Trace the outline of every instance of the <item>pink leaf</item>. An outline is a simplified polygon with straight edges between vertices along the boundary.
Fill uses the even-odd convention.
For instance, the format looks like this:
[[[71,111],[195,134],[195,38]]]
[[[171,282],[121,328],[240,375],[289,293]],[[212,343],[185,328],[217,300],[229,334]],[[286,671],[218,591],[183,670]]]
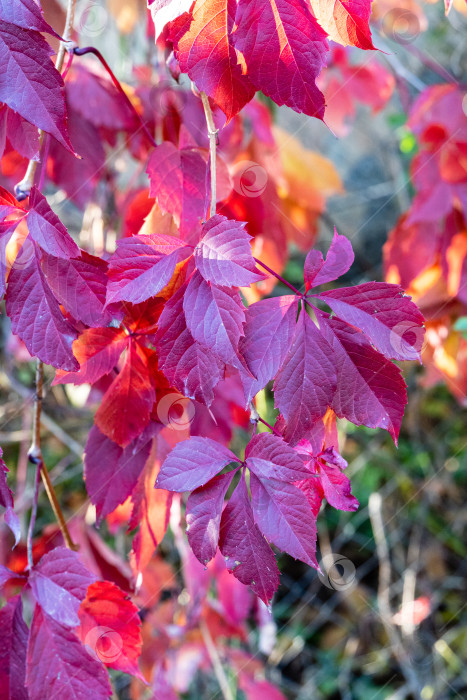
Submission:
[[[29,211],[27,219],[28,230],[30,235],[43,250],[53,256],[67,260],[78,256],[80,252],[78,247],[58,217],[51,209],[46,199],[34,185],[29,198]]]
[[[212,285],[204,280],[199,273],[195,272],[189,282],[184,297],[183,305],[187,326],[195,340],[207,346],[220,360],[237,368],[245,367],[238,354],[238,343],[243,334],[243,326],[245,315],[245,310],[238,291]]]
[[[245,455],[247,467],[259,477],[275,479],[290,482],[309,477],[309,471],[296,451],[292,448],[279,436],[268,433],[260,433],[252,437],[246,448]]]
[[[397,439],[407,398],[405,383],[399,368],[372,347],[363,333],[336,318],[327,318],[323,313],[319,317],[322,332],[332,349],[332,357],[337,373],[337,389],[331,405],[333,409],[340,418],[346,418],[356,425],[365,425],[372,428],[381,427],[389,431],[393,438]]]
[[[88,495],[95,506],[98,520],[104,518],[127,499],[132,493],[144,468],[150,452],[150,440],[142,445],[139,440],[133,441],[124,449],[102,434],[94,425],[89,434],[85,449],[84,460],[84,478]]]
[[[230,463],[239,461],[237,457],[227,448],[211,439],[195,436],[177,444],[169,454],[162,465],[156,481],[156,487],[177,492],[191,491],[207,483],[214,476]]]
[[[76,320],[95,328],[107,325],[112,319],[111,309],[104,309],[106,296],[107,280],[107,263],[101,259],[84,251],[80,251],[80,257],[68,260],[61,259],[44,254],[42,260],[42,268],[49,284],[56,298]]]
[[[283,551],[317,569],[319,568],[316,558],[316,520],[305,496],[295,485],[271,479],[259,478],[251,473],[250,484],[253,510],[255,522],[267,539]]]
[[[78,612],[81,602],[86,596],[88,586],[95,581],[95,577],[81,562],[77,553],[64,547],[57,547],[43,556],[39,562],[32,570],[29,577],[29,584],[36,600],[44,612],[57,622],[65,626],[74,627],[79,624]]]
[[[50,57],[52,51],[45,39],[38,32],[22,29],[14,25],[0,20],[0,99],[25,119],[50,134],[73,153],[73,148],[69,140],[66,123],[66,111],[63,90],[63,81],[61,75],[54,67]]]
[[[246,311],[246,322],[244,328],[245,337],[240,340],[240,351],[254,377],[242,375],[247,403],[275,377],[284,361],[290,346],[295,331],[298,308],[298,297],[290,295],[262,300],[251,305]]]
[[[12,0],[0,0],[0,20],[13,24],[24,29],[33,30],[37,32],[45,32],[53,35],[58,38],[59,36],[45,20],[40,5],[34,0],[15,0],[13,3]]]
[[[376,282],[369,282],[354,287],[336,289],[319,295],[342,319],[363,331],[375,347],[389,359],[406,360],[419,359],[424,337],[423,317],[417,307],[398,285]]]
[[[321,252],[314,250],[310,251],[305,261],[304,272],[305,286],[307,292],[312,287],[314,287],[333,281],[338,278],[349,270],[354,260],[354,255],[350,241],[344,236],[337,233],[336,229],[334,229],[334,236],[327,254],[325,263]]]
[[[276,406],[286,421],[285,437],[288,441],[296,443],[310,431],[316,421],[323,417],[327,409],[331,405],[336,387],[336,373],[332,360],[331,348],[303,307],[289,352],[281,369],[277,375],[274,386]]]
[[[174,218],[180,229],[181,238],[190,242],[197,241],[200,223],[204,216],[206,191],[206,163],[197,149],[184,149],[178,150],[171,142],[164,142],[153,151],[148,164],[147,171],[150,181],[150,196],[155,198],[163,212],[169,212]]]
[[[109,281],[107,293],[107,305],[119,301],[127,301],[137,304],[157,295],[170,281],[177,263],[191,254],[191,250],[183,246],[182,242],[172,236],[159,235],[155,237],[155,244],[151,236],[134,236],[130,238],[120,240],[116,251],[110,260],[109,269]]]
[[[12,325],[12,332],[18,335],[24,343],[32,356],[36,356],[45,363],[69,371],[77,370],[79,366],[72,352],[71,345],[77,335],[76,331],[63,316],[58,303],[51,291],[41,268],[39,252],[36,246],[35,251],[28,265],[22,268],[13,267],[9,275],[6,299],[6,309]]]
[[[13,509],[14,502],[12,492],[8,486],[6,476],[9,471],[2,457],[3,453],[2,449],[0,447],[0,505],[6,508],[4,516],[5,521],[15,537],[15,546],[17,545],[21,537],[21,529],[19,519]]]
[[[374,49],[369,24],[371,9],[371,0],[311,0],[311,6],[314,14],[321,26],[332,40],[344,46],[351,45],[363,49]]]
[[[261,90],[279,105],[286,104],[297,112],[302,112],[322,119],[324,114],[324,97],[316,85],[315,81],[326,61],[326,54],[329,48],[325,33],[318,24],[306,0],[239,0],[236,18],[237,28],[234,35],[235,46],[244,55],[248,75],[257,90]]]
[[[194,257],[197,268],[206,281],[226,287],[247,286],[264,279],[263,275],[256,269],[255,263],[251,250],[250,242],[251,238],[244,230],[245,224],[237,221],[232,221],[221,215],[215,215],[204,224],[202,231],[202,237],[195,250]]]
[[[85,648],[74,632],[44,614],[39,606],[36,606],[31,627],[28,648],[26,682],[30,700],[42,700],[46,697],[67,698],[75,700],[89,700],[91,688],[93,700],[106,700],[112,693],[107,673],[100,662],[95,659]]]
[[[196,0],[192,12],[192,19],[187,21],[175,38],[174,42],[176,55],[183,73],[187,73],[200,91],[204,91],[222,110],[229,121],[254,97],[255,90],[248,76],[244,74],[233,45],[232,34],[237,4],[235,0]]]
[[[226,560],[227,567],[240,582],[248,586],[267,604],[275,593],[279,583],[279,573],[273,552],[261,533],[254,520],[243,473],[241,478],[224,511],[221,522],[219,547]]]
[[[189,543],[195,555],[202,564],[206,564],[215,556],[219,537],[219,530],[225,496],[230,485],[235,472],[231,471],[225,474],[219,475],[210,480],[206,485],[198,488],[188,497],[186,508],[187,535]]]
[[[2,632],[0,639],[0,687],[2,700],[28,700],[28,693],[25,687],[26,661],[27,644],[29,631],[23,619],[22,612],[22,602],[20,596],[15,596],[9,600],[0,611],[0,628]]]
[[[209,406],[214,399],[214,388],[223,377],[224,365],[207,347],[195,340],[187,327],[183,307],[183,301],[186,285],[183,285],[166,303],[158,322],[158,330],[154,340],[158,353],[158,366],[172,386],[176,388],[184,395],[202,402]]]

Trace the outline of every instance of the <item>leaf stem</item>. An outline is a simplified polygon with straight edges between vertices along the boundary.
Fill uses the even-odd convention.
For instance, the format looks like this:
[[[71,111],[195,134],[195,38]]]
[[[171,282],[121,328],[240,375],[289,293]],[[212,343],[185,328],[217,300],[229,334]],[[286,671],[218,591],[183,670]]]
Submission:
[[[63,39],[60,44],[55,63],[55,67],[58,72],[62,71],[63,66],[66,53],[66,46],[71,40],[74,18],[76,0],[68,0],[65,27],[63,33]],[[15,186],[15,192],[18,202],[27,198],[34,184],[37,167],[42,160],[40,157],[39,160],[30,160],[23,180]],[[40,155],[42,149],[45,133],[42,129],[39,129],[39,146],[38,150]]]
[[[291,290],[292,291],[301,298],[305,297],[299,290],[281,276],[258,259],[254,258],[255,262],[262,267]]]
[[[96,56],[107,72],[113,83],[116,88],[128,107],[136,118],[151,144],[152,146],[157,147],[157,144],[155,140],[138,112],[125,92],[122,86],[105,59],[98,49],[91,47],[85,47],[83,48],[74,48],[73,51],[74,55],[81,56],[91,53]]]
[[[28,561],[30,566],[32,566],[32,538],[37,508],[38,488],[38,473],[40,473],[46,492],[66,545],[70,549],[76,550],[76,545],[74,544],[69,532],[47,469],[44,463],[41,450],[41,440],[40,435],[41,417],[43,394],[43,363],[38,358],[36,361],[36,392],[34,400],[33,430],[31,446],[28,452],[28,458],[31,463],[37,465],[36,484],[30,523],[28,531]]]
[[[212,217],[216,214],[217,202],[216,162],[216,151],[218,132],[215,126],[212,111],[209,103],[209,99],[205,92],[201,92],[201,97],[205,114],[209,138],[210,156],[210,176],[211,192],[210,217]]]

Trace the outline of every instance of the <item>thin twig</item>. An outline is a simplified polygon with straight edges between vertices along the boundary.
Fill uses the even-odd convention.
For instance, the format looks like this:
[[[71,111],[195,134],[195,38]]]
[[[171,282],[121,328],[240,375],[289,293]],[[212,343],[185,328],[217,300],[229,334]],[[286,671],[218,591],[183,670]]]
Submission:
[[[216,151],[218,132],[215,126],[212,111],[209,103],[209,99],[205,92],[201,92],[201,97],[204,109],[208,131],[210,150],[210,170],[211,192],[210,217],[212,217],[216,214],[217,200],[216,166]]]
[[[27,552],[28,566],[29,570],[32,570],[34,563],[33,561],[32,544],[34,529],[36,519],[39,490],[41,467],[41,462],[39,461],[36,466],[36,468],[33,497],[31,513],[27,535]]]
[[[65,27],[63,33],[63,39],[60,44],[55,63],[55,67],[58,72],[62,71],[67,48],[66,48],[71,39],[73,26],[76,0],[68,0]],[[16,195],[19,201],[27,198],[34,184],[36,172],[38,164],[42,162],[43,156],[38,160],[30,160],[28,166],[26,173],[22,181],[16,185],[15,190]],[[45,136],[45,132],[39,128],[39,153],[41,153]]]
[[[41,416],[43,393],[43,365],[42,361],[36,360],[36,392],[34,400],[33,425],[32,441],[28,454],[29,461],[37,466],[40,472],[45,489],[66,545],[70,549],[76,549],[69,532],[47,469],[44,463],[41,450],[41,440],[40,436]],[[37,502],[38,492],[36,487],[33,503],[30,526],[28,533],[28,540],[32,538]]]
[[[204,620],[200,620],[199,626],[207,652],[209,656],[211,663],[222,693],[224,700],[234,700],[234,698],[217,650],[209,630]]]

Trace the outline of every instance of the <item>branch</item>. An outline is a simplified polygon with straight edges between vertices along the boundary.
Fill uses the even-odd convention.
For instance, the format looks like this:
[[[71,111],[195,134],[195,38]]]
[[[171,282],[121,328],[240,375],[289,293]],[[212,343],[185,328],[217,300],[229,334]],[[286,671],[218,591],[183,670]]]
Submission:
[[[77,548],[73,542],[67,527],[66,522],[57,498],[47,469],[44,463],[41,450],[40,430],[43,393],[43,362],[37,359],[36,364],[36,394],[34,400],[33,432],[31,445],[28,454],[29,461],[37,466],[36,483],[31,518],[28,533],[28,556],[29,564],[32,568],[32,536],[37,508],[38,488],[38,474],[40,473],[45,489],[66,545],[70,549],[76,550]]]
[[[209,656],[215,675],[220,687],[224,700],[234,700],[234,698],[231,690],[223,667],[217,650],[205,620],[200,620],[199,626],[207,652]]]
[[[205,92],[201,92],[201,97],[204,109],[208,131],[210,150],[210,171],[211,191],[210,218],[216,214],[217,202],[216,165],[216,150],[218,131],[215,126],[212,111],[209,103],[209,99]]]
[[[55,67],[58,72],[62,71],[67,48],[66,48],[71,39],[73,26],[76,0],[68,0],[65,27],[63,33],[63,39],[60,44],[55,63]],[[38,160],[30,160],[28,166],[26,173],[22,181],[15,186],[15,193],[19,202],[27,198],[34,184],[36,172],[38,164],[42,162],[43,157]],[[45,132],[39,128],[39,153],[41,153],[45,137]]]

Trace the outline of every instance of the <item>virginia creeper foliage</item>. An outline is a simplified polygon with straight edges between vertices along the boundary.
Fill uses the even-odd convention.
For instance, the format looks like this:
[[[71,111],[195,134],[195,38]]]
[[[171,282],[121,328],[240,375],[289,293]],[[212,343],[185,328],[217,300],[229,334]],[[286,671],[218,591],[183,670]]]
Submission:
[[[336,231],[325,256],[312,248],[317,216],[324,208],[324,192],[340,189],[327,160],[308,154],[316,180],[315,202],[303,204],[307,223],[289,228],[275,214],[279,204],[292,222],[295,194],[280,195],[288,165],[283,161],[278,177],[266,174],[266,151],[273,170],[281,135],[272,130],[269,109],[255,96],[258,91],[277,104],[326,121],[326,98],[341,80],[361,87],[363,78],[348,64],[344,47],[374,50],[370,27],[370,0],[149,0],[148,9],[160,52],[165,50],[172,75],[186,74],[194,88],[162,87],[147,65],[139,68],[136,89],[114,83],[104,68],[67,44],[68,64],[58,71],[47,39],[59,40],[62,29],[48,25],[36,0],[0,1],[0,146],[16,180],[23,178],[28,161],[38,164],[33,180],[24,179],[13,193],[13,180],[0,190],[0,286],[11,328],[34,358],[56,369],[54,384],[89,384],[101,398],[84,451],[84,482],[98,521],[115,519],[126,507],[128,530],[135,531],[128,573],[118,573],[98,535],[74,530],[80,553],[61,546],[33,553],[29,566],[0,572],[9,600],[0,613],[0,681],[2,697],[41,700],[45,697],[106,698],[112,694],[106,667],[145,678],[139,665],[142,640],[139,610],[126,594],[144,580],[167,528],[172,507],[183,505],[189,547],[184,550],[184,568],[198,572],[193,555],[208,569],[197,582],[206,589],[215,570],[226,592],[234,587],[246,610],[237,620],[224,593],[224,620],[215,624],[241,631],[252,605],[248,588],[268,605],[280,582],[273,546],[317,569],[317,515],[324,498],[334,508],[353,512],[357,507],[337,442],[336,419],[387,430],[396,443],[406,402],[406,387],[397,361],[420,359],[424,317],[398,283],[369,282],[353,287],[330,287],[349,271],[354,259],[350,240]],[[82,210],[92,201],[97,187],[114,187],[105,153],[120,142],[147,175],[146,186],[125,200],[123,232],[113,249],[100,253],[80,248],[42,193],[51,182]],[[364,77],[375,88],[361,100],[379,110],[394,85],[386,71],[367,68]],[[279,415],[271,432],[258,432],[255,396],[270,386]],[[281,278],[290,240],[307,253],[300,290]],[[21,535],[4,464],[0,462],[0,501],[17,544]],[[243,455],[229,448],[233,423],[249,431],[250,415],[255,425]],[[155,697],[173,698],[162,661],[152,680]],[[244,672],[240,681],[248,698],[271,687]],[[423,181],[408,226],[437,203],[426,199]],[[169,412],[175,400],[193,412],[179,430]],[[34,609],[29,626],[23,620],[21,593]],[[444,194],[456,196],[458,184],[449,182],[438,196],[449,210]],[[244,179],[236,161],[239,152],[249,165]],[[100,645],[100,630],[112,631],[108,645]],[[287,293],[268,296],[279,279]],[[284,147],[290,155],[298,146],[292,138]],[[353,117],[348,93],[344,114]]]

